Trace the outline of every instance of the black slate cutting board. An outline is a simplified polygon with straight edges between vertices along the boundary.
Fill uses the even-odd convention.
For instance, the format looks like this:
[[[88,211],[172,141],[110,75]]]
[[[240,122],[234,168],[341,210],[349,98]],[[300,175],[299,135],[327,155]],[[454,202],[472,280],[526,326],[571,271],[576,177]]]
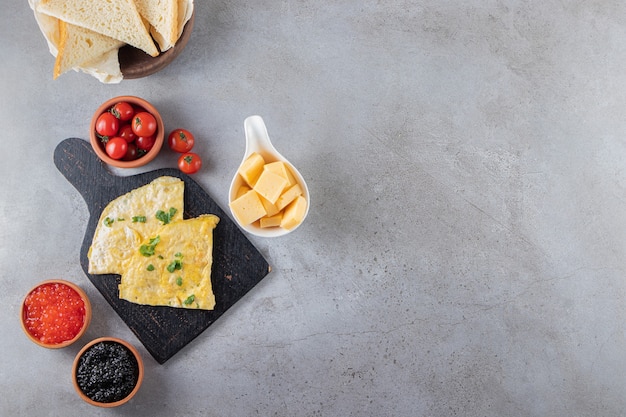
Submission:
[[[271,269],[266,261],[230,218],[192,178],[176,169],[160,169],[136,175],[123,177],[111,174],[95,154],[86,140],[70,138],[59,143],[54,153],[54,162],[58,169],[81,194],[88,205],[90,216],[80,252],[80,263],[88,278],[109,303],[158,363],[164,363],[205,330],[267,275]],[[180,178],[185,182],[184,205],[184,217],[189,218],[204,214],[215,214],[221,219],[214,231],[212,282],[216,305],[214,311],[208,311],[138,305],[118,298],[119,275],[93,275],[88,273],[88,260],[87,255],[101,212],[108,203],[117,197],[150,182],[158,177],[167,175]]]

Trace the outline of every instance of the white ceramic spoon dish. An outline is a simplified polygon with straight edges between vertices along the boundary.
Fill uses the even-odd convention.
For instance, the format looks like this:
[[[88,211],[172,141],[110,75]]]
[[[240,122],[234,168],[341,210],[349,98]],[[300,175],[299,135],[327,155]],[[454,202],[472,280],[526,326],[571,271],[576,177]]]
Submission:
[[[261,228],[257,222],[246,225],[240,223],[235,214],[231,211],[234,219],[243,230],[254,235],[262,237],[275,237],[282,236],[291,232],[298,228],[304,221],[308,213],[310,206],[310,197],[308,188],[304,179],[298,170],[283,156],[277,151],[271,142],[263,119],[258,114],[245,119],[244,124],[244,128],[246,140],[246,147],[242,163],[247,160],[250,155],[256,152],[264,158],[266,163],[278,161],[284,162],[289,168],[302,189],[302,195],[307,203],[305,212],[301,222],[296,226],[291,229],[287,229],[280,227]],[[242,177],[236,173],[231,183],[229,194],[229,205],[236,197],[237,191],[245,183]]]

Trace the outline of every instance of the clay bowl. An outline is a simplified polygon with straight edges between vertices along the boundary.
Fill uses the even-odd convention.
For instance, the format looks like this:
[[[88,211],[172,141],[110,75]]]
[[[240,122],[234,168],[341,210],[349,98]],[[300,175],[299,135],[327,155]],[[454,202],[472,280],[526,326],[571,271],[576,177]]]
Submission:
[[[119,96],[109,99],[100,105],[93,115],[90,124],[90,142],[93,149],[97,156],[105,163],[118,168],[136,168],[145,165],[154,159],[160,151],[164,142],[165,134],[164,124],[161,116],[157,109],[150,103],[146,100],[135,96]],[[127,102],[138,108],[139,107],[144,109],[155,117],[157,124],[157,128],[155,142],[152,148],[145,154],[137,159],[126,161],[113,159],[105,151],[104,145],[96,133],[95,127],[98,117],[103,113],[111,109],[117,103],[122,101]]]
[[[101,337],[90,342],[79,351],[74,360],[72,370],[72,379],[75,390],[84,401],[95,406],[107,408],[117,407],[126,403],[136,395],[142,383],[144,372],[143,362],[136,348],[129,343],[121,339],[113,337]]]
[[[46,348],[55,349],[67,347],[81,338],[89,326],[92,315],[91,304],[85,292],[79,287],[71,282],[59,279],[44,281],[31,288],[25,297],[21,305],[20,314],[21,325],[24,332],[33,343]],[[77,317],[80,315],[82,308],[82,321],[68,321],[69,316]],[[49,318],[43,318],[45,313]],[[63,318],[58,314],[63,313]]]
[[[194,23],[195,10],[188,21],[185,25],[179,39],[173,47],[155,57],[153,57],[138,49],[128,45],[121,48],[118,53],[118,59],[120,64],[120,68],[124,79],[134,79],[146,77],[163,69],[176,59],[185,47],[188,42],[191,35]]]

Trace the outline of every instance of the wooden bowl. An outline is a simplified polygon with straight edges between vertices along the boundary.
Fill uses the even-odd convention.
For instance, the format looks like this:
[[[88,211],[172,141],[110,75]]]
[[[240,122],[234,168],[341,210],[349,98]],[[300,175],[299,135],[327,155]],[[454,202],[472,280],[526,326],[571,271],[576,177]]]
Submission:
[[[129,343],[121,339],[113,337],[101,337],[90,342],[79,351],[74,360],[72,368],[72,379],[74,387],[79,396],[86,402],[92,405],[100,407],[109,408],[116,407],[126,403],[136,395],[143,381],[144,367],[142,359],[135,347]],[[89,372],[93,371],[91,381],[97,380],[98,372],[92,369],[86,364],[81,364],[81,358],[93,349],[97,349],[102,346],[97,347],[98,343],[114,347],[109,348],[117,350],[123,348],[133,356],[136,363],[136,375],[132,375],[135,380],[134,386],[130,392],[122,398],[118,400],[110,402],[97,401],[86,394],[83,390],[77,376],[77,372]],[[116,353],[112,350],[107,350],[108,354]],[[103,383],[105,387],[110,388],[110,384]],[[130,365],[135,369],[135,364]],[[100,364],[101,362],[94,360]]]
[[[59,279],[45,280],[32,288],[25,297],[21,305],[20,311],[21,325],[23,330],[30,340],[36,344],[45,348],[56,349],[67,347],[81,338],[89,326],[92,315],[92,310],[90,302],[85,292],[79,287],[71,282]],[[35,291],[41,292],[47,286],[51,287],[45,294],[51,295],[50,291],[57,295],[62,291],[72,290],[79,296],[83,303],[84,309],[83,321],[80,330],[72,337],[59,342],[51,343],[42,340],[31,332],[30,327],[27,323],[29,315],[32,319],[36,319],[39,315],[32,303],[32,299],[31,295],[35,296]],[[48,313],[62,307],[56,303],[48,309]],[[64,298],[60,301],[66,301],[68,298]],[[46,297],[44,293],[41,297]]]
[[[164,124],[161,116],[157,109],[149,102],[141,98],[133,96],[119,96],[110,99],[101,104],[95,112],[90,123],[90,142],[93,149],[97,156],[104,162],[112,166],[123,168],[136,168],[144,165],[153,160],[159,153],[164,142],[165,134]],[[135,106],[141,107],[153,115],[157,122],[157,131],[154,146],[145,154],[137,159],[129,161],[120,160],[116,160],[108,156],[101,141],[97,136],[95,129],[96,121],[101,114],[107,111],[114,105],[121,101],[125,101]]]
[[[156,57],[152,57],[141,50],[128,45],[121,48],[118,53],[118,58],[120,65],[120,69],[124,79],[134,79],[146,77],[159,71],[169,65],[182,52],[189,40],[194,25],[195,9],[190,18],[183,29],[180,37],[174,46]]]

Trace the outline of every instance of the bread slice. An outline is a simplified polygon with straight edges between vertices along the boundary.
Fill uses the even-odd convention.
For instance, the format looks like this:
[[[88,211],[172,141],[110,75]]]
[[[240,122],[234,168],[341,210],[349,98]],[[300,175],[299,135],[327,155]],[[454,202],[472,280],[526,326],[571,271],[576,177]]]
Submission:
[[[59,28],[60,38],[58,47],[58,51],[55,63],[53,77],[55,79],[70,69],[85,66],[98,59],[108,52],[119,48],[125,44],[123,42],[79,26],[74,25],[61,20],[59,20]]]
[[[194,5],[193,0],[178,0],[178,27],[177,40],[181,36],[183,31],[186,24],[190,19],[194,9]]]
[[[135,5],[133,0],[41,0],[37,7],[38,11],[75,25],[80,26],[124,42],[144,51],[151,56],[158,56],[159,52],[146,27]]]
[[[178,39],[178,0],[134,0],[140,15],[151,25],[150,32],[159,45],[161,52],[173,47]]]

